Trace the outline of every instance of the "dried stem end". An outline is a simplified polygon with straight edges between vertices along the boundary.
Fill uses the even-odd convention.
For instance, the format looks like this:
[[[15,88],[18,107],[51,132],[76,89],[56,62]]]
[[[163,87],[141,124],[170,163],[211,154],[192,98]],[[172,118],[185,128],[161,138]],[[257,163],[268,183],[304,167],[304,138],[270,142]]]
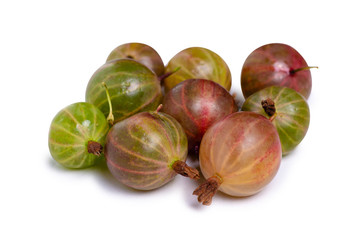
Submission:
[[[172,169],[177,173],[183,176],[191,178],[196,180],[200,178],[200,176],[198,170],[189,166],[184,162],[179,160],[176,160],[172,165]]]
[[[204,205],[210,205],[212,202],[212,198],[216,193],[218,189],[222,182],[222,180],[221,178],[217,176],[213,176],[213,177],[208,178],[206,182],[200,185],[193,193],[193,195],[197,195],[198,197],[198,202],[202,203]]]
[[[95,154],[93,155],[99,156],[101,155],[103,148],[101,144],[97,142],[91,140],[89,141],[88,142],[88,148],[87,146],[88,153]]]
[[[276,110],[274,101],[272,99],[268,98],[269,99],[263,100],[262,99],[261,104],[263,108],[267,115],[271,117],[275,114]]]

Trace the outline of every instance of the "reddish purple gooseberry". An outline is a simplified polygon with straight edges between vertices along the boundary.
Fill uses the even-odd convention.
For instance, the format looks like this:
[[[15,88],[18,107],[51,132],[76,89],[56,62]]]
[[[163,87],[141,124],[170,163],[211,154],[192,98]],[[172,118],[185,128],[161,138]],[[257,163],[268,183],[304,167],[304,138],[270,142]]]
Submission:
[[[315,67],[309,67],[303,57],[293,48],[285,44],[275,43],[262,46],[252,52],[246,59],[242,69],[241,78],[241,85],[244,97],[247,98],[252,94],[266,87],[275,85],[288,87],[293,89],[302,94],[307,100],[311,92],[312,82],[310,68],[317,68]]]
[[[195,179],[199,179],[199,174],[197,170],[186,165],[187,150],[187,138],[180,124],[172,117],[164,113],[159,112],[159,107],[156,111],[139,113],[115,124],[110,130],[107,136],[105,150],[105,154],[108,167],[111,173],[122,183],[132,188],[140,190],[149,190],[159,188],[173,179],[177,173]]]
[[[163,101],[163,106],[162,111],[172,116],[181,124],[184,129],[188,139],[189,149],[192,150],[199,147],[203,135],[210,126],[219,120],[232,113],[237,111],[237,106],[232,96],[221,86],[213,81],[202,79],[190,79],[180,83],[168,92]]]

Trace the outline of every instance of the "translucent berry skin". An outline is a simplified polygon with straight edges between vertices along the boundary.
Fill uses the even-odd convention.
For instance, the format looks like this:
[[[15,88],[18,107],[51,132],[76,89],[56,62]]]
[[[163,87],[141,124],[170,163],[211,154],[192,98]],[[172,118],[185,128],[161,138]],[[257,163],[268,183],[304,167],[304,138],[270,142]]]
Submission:
[[[294,90],[286,87],[272,86],[261,90],[253,94],[247,98],[242,107],[242,111],[252,111],[272,119],[271,121],[277,129],[280,139],[282,147],[283,155],[287,154],[295,148],[302,141],[306,134],[309,126],[310,118],[310,114],[309,107],[304,97]],[[276,110],[275,116],[271,117],[265,112],[261,104],[261,101],[269,98],[274,101]]]
[[[107,133],[109,129],[107,120],[102,112],[92,104],[82,102],[78,102],[70,105],[59,111],[52,121],[50,127],[48,139],[48,144],[50,152],[53,158],[64,167],[71,168],[85,168],[94,165],[97,159],[103,157],[103,154],[99,156],[89,153],[87,148],[89,140],[97,142],[104,146]]]
[[[229,195],[239,197],[252,195],[262,190],[274,177],[278,171],[282,155],[281,146],[277,131],[271,122],[267,119],[259,114],[251,112],[237,112],[230,115],[210,127],[203,137],[200,147],[200,167],[203,174],[206,179],[215,176],[220,179],[221,184],[219,190]]]
[[[190,150],[198,147],[205,132],[214,123],[232,113],[237,111],[237,106],[232,96],[221,86],[213,81],[202,79],[190,79],[180,83],[169,91],[164,98],[162,111],[172,116],[181,124],[185,131],[187,136]]]
[[[176,68],[180,67],[180,69],[176,72],[164,80],[165,91],[167,92],[181,82],[188,79],[204,79],[211,80],[223,86],[226,90],[230,90],[231,86],[231,74],[229,69],[227,65],[221,57],[212,51],[205,48],[197,47],[192,47],[184,50],[176,54],[168,63],[166,67],[165,72],[172,72]]]
[[[105,82],[108,88],[113,109],[114,121],[117,122],[142,111],[155,110],[162,100],[162,96],[160,83],[156,75],[144,65],[133,60],[125,59],[118,59],[106,63],[95,72],[89,81],[86,91],[86,102],[92,103],[102,111],[106,117],[109,113],[109,105],[107,99],[106,92],[101,82]]]
[[[307,63],[301,55],[293,48],[285,44],[274,43],[262,46],[252,52],[247,58],[242,68],[241,79],[241,86],[244,97],[247,98],[252,94],[266,87],[275,85],[278,86],[283,86],[291,88],[302,94],[307,100],[311,92],[312,80],[310,70],[307,69],[293,73],[293,70],[308,67]]]
[[[139,43],[127,43],[119,46],[112,51],[107,58],[107,62],[113,60],[118,59],[122,59],[126,58],[135,60],[143,64],[154,72],[158,76],[164,74],[165,69],[164,64],[159,54],[151,47],[145,44]]]
[[[187,138],[180,124],[173,118],[165,113],[155,112],[142,112],[115,124],[110,130],[106,141],[105,154],[108,167],[113,176],[122,183],[132,188],[140,190],[150,190],[158,188],[169,182],[175,177],[176,173],[172,168],[172,164],[178,160],[185,162],[188,153],[187,146]]]

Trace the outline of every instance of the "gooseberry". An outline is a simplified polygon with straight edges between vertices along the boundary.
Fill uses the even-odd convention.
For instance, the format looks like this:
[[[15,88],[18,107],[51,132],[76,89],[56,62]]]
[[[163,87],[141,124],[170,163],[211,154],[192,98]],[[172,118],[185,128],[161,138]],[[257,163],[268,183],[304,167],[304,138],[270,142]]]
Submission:
[[[106,117],[109,113],[109,109],[107,101],[107,95],[103,89],[102,82],[105,82],[108,86],[110,98],[112,102],[113,109],[114,121],[117,122],[141,111],[155,110],[162,100],[162,96],[160,83],[155,73],[142,64],[130,59],[118,59],[106,63],[95,72],[89,81],[86,91],[86,101],[93,104],[103,112]]]
[[[310,68],[318,68],[316,67],[309,67],[303,57],[293,48],[285,44],[275,43],[262,46],[253,51],[247,58],[242,68],[241,79],[241,86],[244,97],[247,98],[252,94],[266,87],[275,85],[288,87],[293,89],[302,94],[307,100],[311,92],[312,82]]]
[[[287,154],[291,151],[302,141],[306,134],[309,126],[310,118],[310,114],[309,107],[304,97],[294,90],[286,87],[276,86],[272,86],[263,89],[253,94],[247,98],[242,107],[242,111],[250,111],[258,113],[270,119],[276,128],[280,138],[283,154]]]
[[[208,128],[214,123],[232,113],[237,111],[237,106],[232,96],[221,86],[213,81],[202,79],[190,79],[180,83],[169,91],[164,98],[162,111],[172,116],[181,124],[184,129],[188,139],[189,149],[192,150],[199,147],[202,137]]]
[[[238,197],[249,196],[255,194],[260,191],[273,179],[277,172],[279,167],[282,155],[281,146],[277,131],[273,124],[266,118],[259,114],[251,112],[237,112],[229,115],[225,118],[212,125],[206,132],[201,142],[199,158],[202,173],[207,180],[196,189],[193,194],[198,196],[198,201],[206,205],[211,204],[212,198],[218,190],[229,195]]]
[[[199,179],[199,174],[197,170],[190,167],[185,163],[188,151],[187,146],[187,138],[181,125],[172,117],[167,114],[159,112],[159,107],[156,111],[142,112],[134,115],[115,124],[110,130],[107,136],[105,149],[105,153],[107,165],[112,175],[122,183],[132,188],[140,190],[149,190],[159,188],[173,179],[177,173],[195,179]]]
[[[215,53],[208,49],[199,47],[192,47],[184,50],[176,54],[168,63],[165,69],[165,72],[172,72],[176,67],[181,69],[175,73],[164,80],[165,91],[167,92],[179,83],[185,80],[190,79],[204,79],[211,80],[223,86],[226,90],[230,90],[231,86],[231,74],[229,69],[227,65],[221,57]]]
[[[51,122],[48,140],[48,144],[50,152],[53,158],[64,167],[71,168],[84,168],[89,167],[95,164],[96,160],[102,157],[102,151],[107,133],[109,129],[107,120],[102,112],[92,104],[84,102],[79,102],[70,105],[58,112]]]
[[[115,48],[109,55],[106,62],[116,59],[121,59],[126,58],[135,60],[143,64],[154,72],[158,76],[163,75],[165,70],[164,64],[159,54],[151,47],[145,44],[132,42],[133,43],[129,43],[123,44]]]

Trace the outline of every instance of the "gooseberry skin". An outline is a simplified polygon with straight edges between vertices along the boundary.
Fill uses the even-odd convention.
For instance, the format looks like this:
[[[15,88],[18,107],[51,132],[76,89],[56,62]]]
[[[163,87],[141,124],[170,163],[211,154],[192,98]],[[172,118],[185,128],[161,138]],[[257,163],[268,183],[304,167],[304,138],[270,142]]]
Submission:
[[[205,134],[201,142],[200,149],[200,167],[203,174],[206,179],[216,176],[220,182],[219,190],[229,195],[238,197],[249,196],[255,194],[260,191],[272,180],[278,171],[282,155],[281,146],[277,131],[271,122],[267,119],[259,114],[251,112],[236,112],[211,126]]]
[[[88,152],[88,141],[94,141],[104,146],[105,142],[105,139],[109,129],[108,123],[102,112],[92,104],[82,102],[78,102],[70,105],[59,111],[52,121],[50,127],[48,139],[48,144],[50,152],[53,158],[64,167],[71,168],[85,168],[94,165],[97,159],[103,157],[103,155],[97,156]]]
[[[151,110],[155,110],[162,100],[162,96],[160,83],[156,75],[144,65],[133,60],[125,59],[118,59],[106,63],[95,72],[89,81],[86,91],[86,102],[92,103],[102,111],[106,117],[109,113],[109,106],[106,93],[102,84],[103,81],[108,87],[113,109],[114,121],[117,122],[139,112]]]
[[[187,155],[187,138],[180,124],[174,118],[164,113],[158,112],[142,112],[115,124],[110,130],[106,140],[105,153],[107,165],[112,175],[122,183],[132,188],[140,190],[150,190],[158,188],[169,182],[175,177],[176,173],[172,168],[173,163],[178,160],[185,162]]]
[[[310,113],[308,104],[303,96],[294,90],[286,87],[274,86],[265,88],[253,94],[247,98],[242,107],[242,111],[252,111],[271,119],[278,132],[282,147],[283,155],[285,155],[292,151],[304,138],[308,130],[310,119]],[[275,116],[270,117],[264,110],[261,104],[261,100],[270,99],[274,102],[276,111]]]
[[[238,109],[233,97],[221,86],[213,81],[202,79],[190,79],[180,83],[169,91],[164,98],[162,111],[174,117],[183,127],[187,136],[190,150],[198,147],[204,134],[209,127],[214,123],[232,113],[237,111]]]
[[[307,63],[301,55],[293,48],[285,44],[274,43],[262,46],[253,51],[247,58],[242,68],[241,79],[241,86],[244,97],[247,98],[252,94],[266,87],[275,85],[288,87],[293,89],[302,94],[307,100],[311,92],[312,84],[311,73],[309,69],[306,69],[292,73],[295,70],[308,67]]]
[[[175,55],[168,63],[165,69],[165,72],[171,72],[176,68],[180,67],[180,69],[172,75],[164,79],[165,92],[167,92],[181,82],[188,79],[206,79],[211,80],[219,84],[229,91],[231,87],[231,74],[229,69],[227,65],[223,59],[218,55],[212,51],[208,49],[200,47],[192,47],[183,50]]]
[[[143,64],[154,72],[158,76],[163,75],[165,70],[164,64],[159,54],[151,47],[145,44],[132,42],[133,43],[129,43],[123,44],[115,48],[109,55],[106,62],[117,59],[122,59],[127,58],[132,59]]]

